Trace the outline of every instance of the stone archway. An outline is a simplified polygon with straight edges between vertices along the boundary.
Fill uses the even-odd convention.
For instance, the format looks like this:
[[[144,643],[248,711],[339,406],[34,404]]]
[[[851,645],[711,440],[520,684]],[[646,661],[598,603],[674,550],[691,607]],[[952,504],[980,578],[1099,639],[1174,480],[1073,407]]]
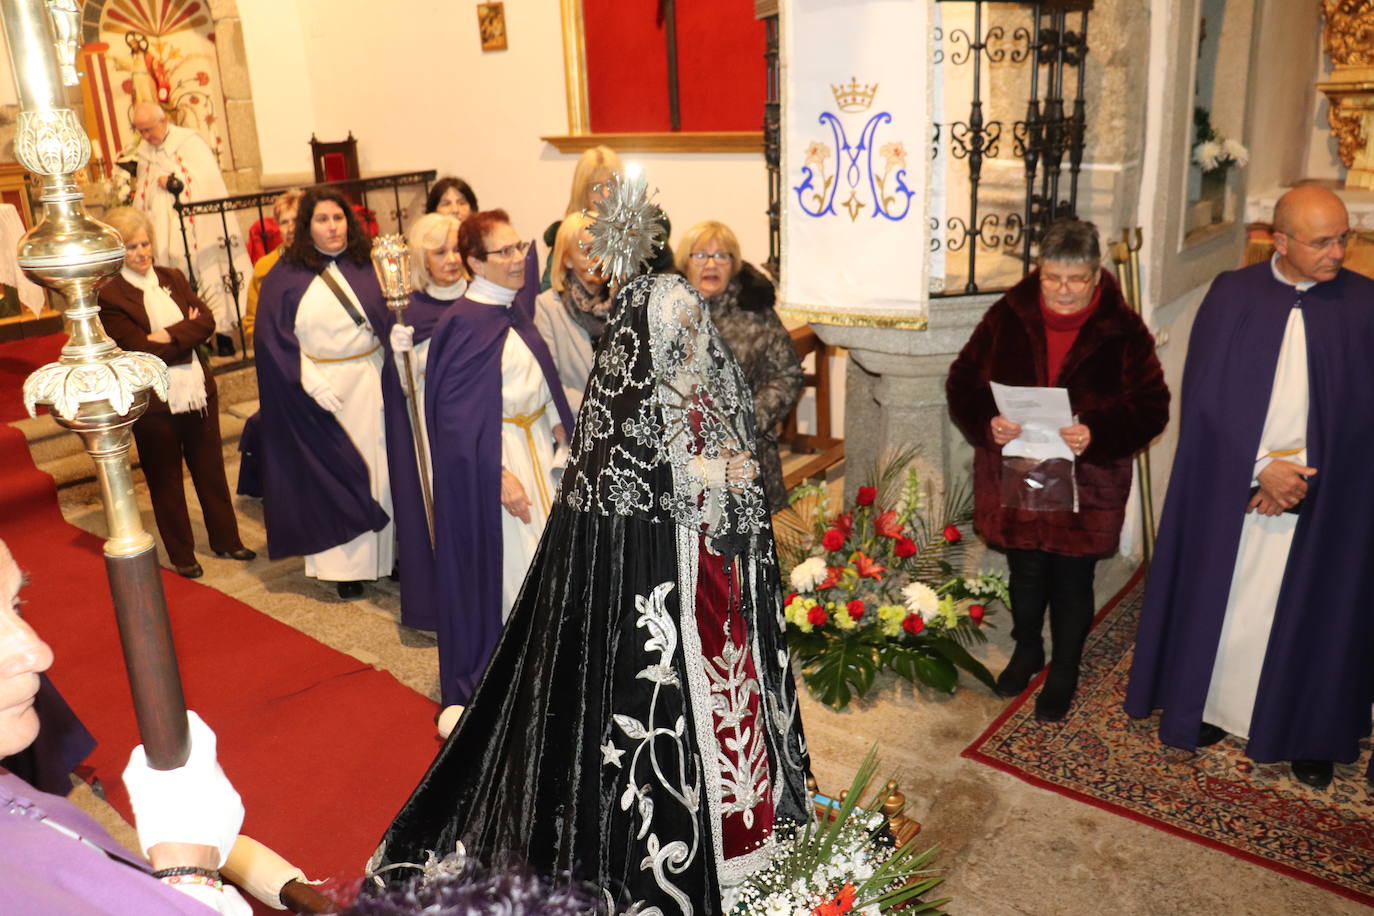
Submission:
[[[132,93],[140,99],[156,97],[179,123],[198,128],[221,157],[221,167],[230,192],[254,191],[260,186],[261,162],[241,21],[234,0],[177,0],[152,6],[127,0],[86,0],[81,15],[85,71],[84,102],[93,109],[86,120],[95,140],[107,151],[106,161],[111,163],[120,149],[128,149],[133,139],[126,119],[132,81],[138,81]]]

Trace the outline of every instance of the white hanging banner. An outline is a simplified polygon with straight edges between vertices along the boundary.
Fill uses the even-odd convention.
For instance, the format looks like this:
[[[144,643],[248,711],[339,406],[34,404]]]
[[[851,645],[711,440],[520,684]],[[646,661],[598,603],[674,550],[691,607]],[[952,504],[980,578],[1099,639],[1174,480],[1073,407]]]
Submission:
[[[924,329],[926,325],[930,134],[929,91],[931,34],[929,0],[784,0],[781,7],[782,117],[782,241],[781,284],[782,310],[790,316],[820,323]]]

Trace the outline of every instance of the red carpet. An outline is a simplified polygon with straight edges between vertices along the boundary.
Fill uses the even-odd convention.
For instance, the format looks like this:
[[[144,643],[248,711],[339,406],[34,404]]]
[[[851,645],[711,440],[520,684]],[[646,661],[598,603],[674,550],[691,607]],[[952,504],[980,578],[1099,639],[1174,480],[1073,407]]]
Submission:
[[[1233,737],[1198,754],[1162,745],[1157,738],[1158,717],[1138,721],[1127,716],[1123,706],[1143,590],[1140,573],[1100,612],[1084,655],[1083,676],[1071,714],[1056,724],[1036,721],[1030,701],[1043,679],[1043,673],[963,755],[1008,772],[1026,781],[1309,882],[1368,905],[1374,905],[1374,796],[1363,778],[1368,756],[1354,765],[1336,765],[1336,777],[1328,791],[1313,790],[1292,778],[1287,764],[1258,764],[1243,755],[1243,742]]]
[[[244,798],[247,815],[243,831],[278,851],[314,878],[356,879],[387,825],[427,767],[438,747],[432,722],[436,705],[383,673],[304,635],[215,590],[166,572],[162,573],[188,701],[218,733],[221,764]],[[51,678],[100,743],[86,763],[106,787],[109,800],[128,818],[128,802],[119,775],[138,737],[101,554],[101,540],[64,522],[51,478],[33,467],[22,433],[0,424],[0,534],[31,581],[24,591],[26,616],[53,647],[56,657]],[[24,376],[9,344],[0,347],[0,422],[22,416],[16,379]]]
[[[67,338],[65,334],[54,334],[0,344],[0,422],[7,423],[26,417],[22,404],[22,384],[31,372],[45,364],[56,361]]]

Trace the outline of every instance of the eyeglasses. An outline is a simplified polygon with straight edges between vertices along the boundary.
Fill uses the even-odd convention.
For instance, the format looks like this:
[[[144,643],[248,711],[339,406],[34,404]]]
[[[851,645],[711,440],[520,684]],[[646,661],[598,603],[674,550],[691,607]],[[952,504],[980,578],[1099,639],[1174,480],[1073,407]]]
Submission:
[[[1348,230],[1336,236],[1326,237],[1308,241],[1299,239],[1286,233],[1280,233],[1290,240],[1322,253],[1334,247],[1344,249],[1348,247],[1356,235],[1355,230]]]
[[[1086,276],[1062,276],[1050,275],[1041,273],[1040,282],[1043,287],[1051,289],[1062,288],[1072,292],[1080,292],[1088,288],[1096,278],[1092,275]]]
[[[489,256],[498,256],[504,259],[509,259],[524,255],[528,249],[530,244],[527,240],[511,244],[498,249],[484,251]]]
[[[732,260],[732,255],[726,252],[693,252],[688,256],[693,260],[698,262],[713,261],[724,263]]]

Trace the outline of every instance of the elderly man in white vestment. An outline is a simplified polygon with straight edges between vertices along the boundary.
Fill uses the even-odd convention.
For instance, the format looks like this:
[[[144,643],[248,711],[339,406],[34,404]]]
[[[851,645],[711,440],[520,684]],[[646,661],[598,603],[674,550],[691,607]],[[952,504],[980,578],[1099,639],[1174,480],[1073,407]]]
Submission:
[[[136,150],[137,172],[134,183],[133,204],[147,213],[153,224],[155,244],[154,263],[176,267],[188,275],[186,253],[189,246],[197,292],[214,313],[218,333],[225,334],[237,326],[252,270],[236,215],[228,214],[226,237],[225,224],[217,214],[185,217],[186,237],[184,242],[172,194],[167,190],[168,176],[175,175],[185,186],[180,195],[184,204],[229,196],[215,153],[196,131],[170,123],[164,110],[154,102],[140,102],[134,107],[132,122],[142,139]],[[227,287],[230,257],[239,276],[239,301],[237,309]]]
[[[1355,762],[1370,731],[1374,680],[1374,618],[1367,605],[1374,582],[1374,481],[1368,466],[1374,447],[1374,378],[1369,367],[1374,345],[1374,281],[1341,268],[1351,234],[1346,208],[1336,194],[1317,186],[1301,186],[1285,193],[1274,213],[1275,254],[1271,261],[1221,275],[1212,286],[1193,325],[1184,377],[1179,443],[1142,616],[1125,710],[1136,717],[1162,708],[1160,734],[1165,743],[1188,748],[1212,745],[1232,735],[1246,740],[1246,755],[1260,762],[1289,760],[1297,780],[1323,790],[1333,779],[1333,762]]]

